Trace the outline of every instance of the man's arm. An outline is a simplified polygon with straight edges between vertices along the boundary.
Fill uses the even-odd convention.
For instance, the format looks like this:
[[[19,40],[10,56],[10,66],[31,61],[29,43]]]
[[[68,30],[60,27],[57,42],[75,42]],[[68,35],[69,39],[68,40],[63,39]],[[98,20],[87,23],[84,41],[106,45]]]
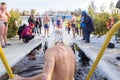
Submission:
[[[6,15],[9,17],[11,17],[9,12],[6,11]]]
[[[55,63],[55,59],[54,54],[52,49],[48,49],[45,54],[45,61],[43,71],[41,75],[38,75],[32,78],[31,80],[51,80],[51,79],[53,72]]]
[[[47,16],[48,21],[50,22],[51,20],[49,16]]]
[[[48,19],[49,25],[51,20],[49,16],[48,15]]]
[[[51,80],[52,75],[54,70],[55,63],[55,59],[54,52],[53,48],[49,49],[48,49],[45,54],[45,62],[43,70],[43,74],[46,75],[46,79],[44,80]]]
[[[43,18],[43,24],[45,24],[45,18]]]
[[[15,75],[15,78],[10,80],[51,80],[51,79],[53,72],[55,63],[55,59],[53,51],[53,49],[48,49],[45,54],[45,62],[42,74],[37,75],[32,77],[24,78],[21,77],[17,75]]]
[[[51,80],[51,79],[53,72],[55,63],[55,59],[54,54],[52,49],[48,49],[45,54],[45,62],[42,74],[29,78],[23,79],[24,80]]]

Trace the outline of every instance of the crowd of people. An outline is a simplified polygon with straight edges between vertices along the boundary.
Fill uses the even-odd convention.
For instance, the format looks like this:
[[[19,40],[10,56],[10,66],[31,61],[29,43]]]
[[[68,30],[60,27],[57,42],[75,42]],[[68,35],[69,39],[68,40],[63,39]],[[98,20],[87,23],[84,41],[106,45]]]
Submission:
[[[58,31],[55,31],[61,35],[64,35],[60,30],[64,28],[65,28],[65,32],[66,30],[68,34],[72,34],[74,40],[76,37],[76,35],[82,35],[83,39],[85,43],[90,43],[90,35],[94,30],[94,25],[92,19],[87,13],[86,11],[82,11],[82,13],[81,17],[74,14],[74,12],[71,12],[71,18],[67,18],[64,16],[63,18],[60,16],[57,17],[57,19],[53,18],[51,19],[49,15],[50,14],[46,14],[43,18],[39,17],[35,18],[35,16],[33,15],[30,16],[28,20],[28,25],[24,24],[22,25],[24,26],[20,26],[18,31],[19,39],[23,38],[22,39],[24,43],[28,43],[31,40],[37,35],[40,36],[41,33],[42,35],[42,26],[44,29],[44,37],[50,37],[49,33],[50,31],[50,23],[51,21],[54,28],[57,28]],[[55,45],[47,50],[45,54],[45,62],[43,70],[44,71],[40,74],[32,77],[24,78],[23,78],[17,75],[15,75],[15,78],[10,80],[74,80],[75,66],[75,56],[73,51],[67,46],[64,43],[61,38],[61,40],[59,41],[57,41]],[[4,48],[5,47],[10,44],[7,43],[7,39],[8,21],[8,17],[10,17],[10,14],[7,12],[6,7],[6,3],[2,2],[0,5],[0,46]],[[107,26],[110,30],[113,25],[113,23],[112,19],[108,20]],[[58,35],[54,34],[56,35],[54,36],[60,36]],[[60,39],[55,39],[58,40]],[[4,45],[3,43],[4,40]],[[111,20],[112,22],[110,22]]]
[[[53,22],[54,28],[56,28],[57,29],[53,35],[57,36],[55,40],[56,41],[54,46],[48,49],[45,54],[45,62],[44,66],[43,71],[42,73],[36,76],[25,78],[23,78],[17,75],[15,75],[15,78],[11,80],[74,80],[75,66],[75,56],[73,50],[66,45],[62,37],[59,37],[64,35],[61,29],[65,28],[68,34],[71,34],[71,30],[74,39],[76,38],[76,34],[79,35],[79,31],[78,29],[82,28],[83,41],[84,39],[86,43],[89,43],[90,41],[90,35],[93,30],[94,32],[94,28],[92,20],[90,16],[84,11],[82,13],[81,19],[79,19],[75,16],[74,12],[71,12],[71,17],[72,18],[68,19],[64,16],[63,18],[60,16],[57,17],[57,19],[52,19],[52,24]],[[50,19],[49,14],[46,14],[43,18],[39,17],[35,18],[35,16],[33,15],[30,16],[28,20],[28,25],[24,24],[22,25],[24,26],[20,26],[18,31],[19,39],[23,38],[22,39],[24,43],[27,43],[31,40],[38,34],[39,37],[41,33],[42,35],[42,25],[44,28],[44,37],[49,37],[49,33],[50,27],[51,17]],[[8,17],[10,17],[10,14],[7,12],[6,7],[6,3],[2,2],[0,6],[0,44],[3,48],[7,46],[7,33],[8,25],[7,27],[8,21]],[[2,42],[2,41],[4,41],[4,46]],[[65,73],[64,75],[62,74]]]
[[[90,35],[94,30],[94,25],[92,19],[87,13],[86,11],[82,11],[82,15],[76,16],[72,11],[71,14],[71,18],[67,18],[64,16],[58,16],[57,19],[55,17],[51,19],[47,13],[43,18],[39,17],[35,18],[35,16],[33,15],[30,16],[28,20],[28,26],[24,24],[22,24],[24,25],[19,28],[21,29],[19,31],[18,29],[18,34],[20,38],[23,38],[23,42],[29,42],[28,37],[26,41],[26,36],[26,35],[23,35],[23,33],[28,35],[27,36],[31,35],[29,36],[33,36],[38,35],[39,37],[41,33],[42,35],[42,25],[44,28],[44,37],[49,37],[50,35],[49,36],[50,28],[50,24],[52,21],[52,25],[57,28],[61,28],[60,29],[64,27],[68,34],[71,34],[71,31],[74,39],[78,36],[77,35],[83,36],[83,41],[84,39],[85,43],[90,43]],[[0,30],[0,45],[4,48],[9,45],[11,45],[7,43],[7,39],[8,23],[8,17],[10,17],[10,15],[6,8],[6,3],[2,2],[0,6],[0,27],[1,25]],[[112,27],[114,23],[114,19],[113,18],[109,18],[107,22],[107,28],[109,31]],[[29,28],[24,30],[22,29],[21,28],[25,28],[29,27]],[[35,25],[31,28],[31,24]],[[30,39],[31,41],[31,38]]]
[[[54,41],[55,41],[54,45],[45,52],[45,62],[44,66],[43,71],[42,73],[35,76],[31,77],[24,78],[17,75],[16,74],[14,79],[11,80],[74,80],[75,66],[75,57],[74,53],[72,49],[67,46],[69,45],[65,45],[65,43],[62,37],[64,35],[65,37],[65,35],[62,31],[64,27],[68,34],[69,35],[71,31],[73,35],[74,40],[76,38],[76,34],[79,34],[78,29],[80,28],[82,29],[83,41],[84,39],[86,43],[89,43],[90,41],[90,35],[92,31],[94,31],[93,23],[91,17],[87,15],[88,14],[84,11],[83,10],[81,19],[79,19],[79,22],[73,12],[71,14],[71,19],[66,19],[65,16],[63,20],[61,16],[58,16],[56,20],[52,20],[53,24],[53,26],[55,29],[55,31],[53,35],[55,35]],[[35,29],[37,25],[41,27],[42,24],[39,24],[39,18],[36,19],[36,22],[33,15],[32,14],[28,20],[29,25],[26,27],[24,29],[21,33],[20,37],[23,39],[23,42],[27,43],[32,39],[34,38],[36,29]],[[44,30],[44,37],[49,37],[49,32],[50,24],[51,20],[48,14],[46,14],[43,18],[43,22],[41,19],[41,23],[43,23],[43,24]],[[79,28],[76,26],[80,26]],[[62,74],[65,73],[64,75]]]
[[[32,28],[32,31],[29,30],[29,31],[25,31],[21,29],[21,27],[23,28],[25,28],[25,27],[23,27],[25,24],[18,29],[20,29],[20,31],[18,30],[19,36],[20,36],[20,38],[23,38],[23,42],[27,43],[26,42],[29,42],[27,37],[27,41],[26,41],[26,38],[25,38],[26,36],[23,38],[23,35],[22,35],[23,33],[22,32],[24,32],[25,33],[26,32],[26,33],[29,32],[29,35],[27,35],[27,36],[31,36],[32,33],[32,36],[34,36],[37,35],[40,36],[40,34],[42,34],[42,30],[43,30],[42,27],[44,28],[44,37],[49,37],[50,36],[49,32],[50,32],[50,29],[52,27],[50,24],[51,22],[54,28],[63,29],[64,27],[65,31],[67,31],[68,34],[72,34],[74,39],[77,37],[77,35],[83,36],[83,39],[82,40],[85,40],[85,43],[90,43],[90,34],[94,31],[94,25],[93,25],[93,22],[90,16],[88,16],[88,14],[86,13],[86,11],[83,11],[81,17],[80,16],[75,16],[73,12],[71,12],[71,18],[68,18],[64,16],[60,16],[59,15],[57,17],[50,18],[50,16],[47,14],[45,16],[41,18],[41,17],[38,17],[35,19],[35,16],[34,15],[32,15],[29,17],[28,22],[29,23],[29,26],[28,27],[30,26],[30,24],[33,24],[35,26]],[[21,35],[20,35],[20,32],[21,32]],[[21,32],[21,30],[23,31]],[[29,40],[31,40],[31,38]],[[33,37],[32,38],[33,38]],[[24,40],[25,39],[25,40]]]
[[[65,18],[64,16],[64,21],[59,15],[56,21],[56,27],[58,28],[62,28],[64,25],[66,32],[67,30],[67,32],[69,35],[71,31],[74,39],[75,39],[77,35],[81,36],[82,34],[83,38],[82,40],[85,40],[85,43],[90,43],[90,34],[94,31],[94,27],[93,22],[91,17],[87,15],[89,14],[86,13],[86,11],[82,11],[81,19],[80,16],[75,16],[75,15],[72,11],[71,15],[71,19]]]

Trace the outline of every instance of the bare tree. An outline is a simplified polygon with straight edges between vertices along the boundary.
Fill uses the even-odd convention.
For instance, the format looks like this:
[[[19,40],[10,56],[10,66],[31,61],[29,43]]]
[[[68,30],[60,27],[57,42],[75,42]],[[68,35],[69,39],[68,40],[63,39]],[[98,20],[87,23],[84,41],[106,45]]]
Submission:
[[[106,7],[103,3],[100,7],[100,11],[103,13],[105,10]]]

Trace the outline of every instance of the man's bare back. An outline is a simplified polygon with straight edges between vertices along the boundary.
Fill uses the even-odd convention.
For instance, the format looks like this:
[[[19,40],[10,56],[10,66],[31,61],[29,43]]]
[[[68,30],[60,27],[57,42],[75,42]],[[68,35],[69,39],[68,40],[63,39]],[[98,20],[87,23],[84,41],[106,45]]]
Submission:
[[[75,66],[75,57],[73,52],[72,49],[71,49],[63,44],[61,43],[57,43],[57,45],[47,50],[45,54],[45,62],[42,74],[37,75],[37,76],[26,78],[22,78],[18,76],[15,76],[15,79],[12,80],[74,80]]]
[[[55,60],[54,71],[53,69],[52,79],[50,80],[73,80],[74,76],[75,68],[75,58],[74,54],[72,50],[66,46],[63,45],[63,44],[59,44],[55,46],[56,47],[51,48],[51,52],[50,50],[51,54],[54,54]]]

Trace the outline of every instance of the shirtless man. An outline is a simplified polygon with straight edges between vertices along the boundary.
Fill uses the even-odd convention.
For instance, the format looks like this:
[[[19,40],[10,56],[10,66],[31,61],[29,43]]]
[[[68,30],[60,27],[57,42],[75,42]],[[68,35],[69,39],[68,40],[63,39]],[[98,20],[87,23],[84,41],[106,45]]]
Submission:
[[[1,1],[0,8],[0,45],[2,45],[2,47],[6,47],[8,45],[7,42],[7,38],[8,24],[8,17],[10,17],[10,14],[6,11],[7,7],[6,8],[6,3],[2,2]],[[4,46],[2,43],[3,39],[4,41]]]
[[[46,32],[48,37],[49,37],[49,25],[50,19],[47,13],[46,15],[43,19],[44,28],[45,32],[44,30],[44,36],[46,36]]]
[[[73,11],[71,14],[72,16],[71,23],[73,35],[73,38],[75,38],[76,28],[76,16],[75,18]]]
[[[44,66],[43,71],[41,74],[31,77],[26,78],[22,78],[17,75],[16,74],[14,79],[11,80],[74,80],[75,66],[75,57],[73,52],[71,48],[67,47],[63,42],[63,41],[59,39],[58,38],[59,37],[55,37],[57,38],[55,41],[57,42],[55,42],[55,46],[48,49],[45,54],[45,62]],[[55,32],[57,33],[60,35],[59,32]]]

